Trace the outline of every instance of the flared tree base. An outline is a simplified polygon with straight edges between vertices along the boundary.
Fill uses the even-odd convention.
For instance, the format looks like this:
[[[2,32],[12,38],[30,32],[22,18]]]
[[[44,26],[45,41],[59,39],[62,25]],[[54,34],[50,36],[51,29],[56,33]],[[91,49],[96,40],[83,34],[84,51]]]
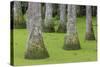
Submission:
[[[67,34],[65,38],[63,49],[68,50],[77,50],[81,48],[80,45],[80,44],[77,34]]]
[[[39,47],[41,48],[35,47],[31,48],[33,49],[28,49],[25,55],[25,59],[42,59],[50,57],[49,56],[49,55],[46,49],[44,48]]]
[[[65,25],[61,25],[61,23],[58,27],[58,28],[57,32],[61,33],[65,33],[66,31],[66,26]]]
[[[28,59],[42,59],[50,57],[49,56],[47,49],[46,49],[44,44],[43,41],[42,37],[38,35],[39,36],[29,37],[32,38],[32,39],[33,40],[29,39],[27,46],[28,44],[27,49],[25,53],[25,58]],[[32,33],[32,35],[33,35],[33,34]]]
[[[93,32],[91,33],[86,33],[85,39],[88,40],[95,40],[95,37]]]

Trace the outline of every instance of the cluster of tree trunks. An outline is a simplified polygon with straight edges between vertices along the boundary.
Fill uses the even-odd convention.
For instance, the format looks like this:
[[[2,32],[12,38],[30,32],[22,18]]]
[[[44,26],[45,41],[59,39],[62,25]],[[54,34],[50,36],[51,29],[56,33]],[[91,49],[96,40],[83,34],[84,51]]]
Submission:
[[[43,38],[42,35],[42,29],[45,32],[53,32],[55,31],[53,21],[53,5],[50,3],[46,3],[46,7],[40,5],[42,4],[35,2],[29,2],[28,4],[28,8],[26,14],[27,18],[26,16],[26,25],[28,32],[28,38],[25,54],[25,58],[28,59],[40,59],[49,57],[49,54],[44,44]],[[81,48],[80,43],[78,36],[76,27],[76,23],[77,13],[79,13],[80,15],[80,6],[72,5],[68,5],[67,8],[67,14],[66,11],[66,5],[64,4],[60,4],[59,7],[60,15],[59,13],[60,17],[60,20],[57,32],[66,32],[66,35],[65,36],[63,49],[68,50],[77,50]],[[93,33],[92,17],[92,11],[91,6],[86,6],[86,34],[85,36],[86,40],[95,40],[94,31]],[[18,23],[22,22],[20,17],[22,16],[21,2],[19,1],[14,1],[14,21],[16,22],[20,22]],[[45,13],[42,14],[42,10],[44,12],[45,10]],[[79,10],[75,10],[78,9],[79,9]],[[66,17],[67,15],[67,19]],[[44,22],[43,20],[44,18]],[[43,7],[45,8],[42,8]],[[44,15],[46,16],[43,16]]]

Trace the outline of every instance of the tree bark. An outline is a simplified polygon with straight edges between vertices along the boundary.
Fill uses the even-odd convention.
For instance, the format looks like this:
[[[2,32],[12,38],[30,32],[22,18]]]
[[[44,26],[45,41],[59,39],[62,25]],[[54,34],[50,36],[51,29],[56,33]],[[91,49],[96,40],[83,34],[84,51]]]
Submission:
[[[77,5],[76,10],[77,8],[76,12],[78,17],[79,16],[80,18],[81,14],[81,10],[80,7],[81,9],[80,5]]]
[[[22,12],[21,3],[20,1],[14,1],[14,9],[13,7],[14,13],[14,22],[15,24],[19,24],[23,22],[23,16]]]
[[[85,35],[86,40],[95,40],[94,31],[93,31],[92,18],[92,11],[91,6],[86,6],[86,37]]]
[[[64,43],[63,49],[64,48],[66,50],[75,50],[80,49],[80,43],[78,37],[78,35],[76,29],[76,6],[74,5],[68,5],[68,9],[67,13],[68,11],[67,18],[68,19],[67,26],[67,32],[65,36]]]
[[[49,57],[49,55],[46,48],[45,47],[43,40],[41,29],[41,24],[42,20],[41,17],[41,4],[40,3],[36,3],[30,2],[29,5],[27,17],[28,19],[29,28],[30,32],[29,31],[29,36],[26,49],[25,56],[26,59],[40,59]]]
[[[66,32],[66,5],[65,4],[61,4],[59,5],[60,15],[60,21],[57,32]]]
[[[55,31],[54,26],[52,15],[53,13],[53,9],[52,4],[48,3],[46,3],[46,10],[45,15],[44,28],[44,32],[54,32]]]

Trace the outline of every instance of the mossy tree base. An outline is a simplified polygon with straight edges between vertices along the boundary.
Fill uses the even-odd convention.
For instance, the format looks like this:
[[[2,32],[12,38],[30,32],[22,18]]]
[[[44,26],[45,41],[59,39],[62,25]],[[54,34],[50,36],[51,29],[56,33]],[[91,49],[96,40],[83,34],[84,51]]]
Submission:
[[[95,37],[93,31],[92,33],[88,33],[87,31],[85,38],[87,40],[95,40]]]
[[[79,38],[78,40],[78,36],[75,32],[75,34],[67,34],[65,37],[65,39],[63,49],[68,50],[77,50],[81,48],[80,45]]]
[[[34,44],[29,48],[28,48],[27,52],[25,54],[25,59],[42,59],[50,57],[49,56],[49,55],[46,49],[43,45],[35,44]]]
[[[58,27],[58,28],[57,32],[61,33],[65,33],[66,31],[66,26],[65,25],[61,25],[61,23]]]
[[[26,60],[27,59],[41,59],[49,57],[49,55],[46,48],[45,47],[43,40],[42,33],[41,35],[40,29],[34,26],[29,36],[28,43],[27,42],[27,47],[25,55]]]

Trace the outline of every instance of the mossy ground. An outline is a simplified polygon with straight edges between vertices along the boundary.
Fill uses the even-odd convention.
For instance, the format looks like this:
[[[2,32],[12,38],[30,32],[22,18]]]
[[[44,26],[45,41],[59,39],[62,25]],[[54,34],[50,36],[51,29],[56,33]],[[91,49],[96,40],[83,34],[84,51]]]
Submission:
[[[85,19],[85,17],[81,17],[77,19],[78,23],[77,21],[77,32],[79,37],[81,48],[80,50],[71,50],[69,51],[65,50],[62,48],[64,44],[64,39],[65,33],[43,33],[44,43],[47,49],[49,54],[49,58],[34,60],[32,60],[24,59],[24,53],[25,55],[24,51],[25,52],[27,37],[28,33],[26,29],[14,29],[14,45],[13,43],[14,47],[14,65],[27,65],[42,64],[47,64],[58,63],[62,63],[77,62],[81,62],[92,61],[96,61],[97,59],[97,51],[96,40],[92,40],[92,41],[85,40],[85,29],[86,31],[85,26],[86,28],[85,24],[86,26],[85,22],[86,24]],[[93,27],[95,36],[97,39],[96,34],[96,18],[93,18]]]

